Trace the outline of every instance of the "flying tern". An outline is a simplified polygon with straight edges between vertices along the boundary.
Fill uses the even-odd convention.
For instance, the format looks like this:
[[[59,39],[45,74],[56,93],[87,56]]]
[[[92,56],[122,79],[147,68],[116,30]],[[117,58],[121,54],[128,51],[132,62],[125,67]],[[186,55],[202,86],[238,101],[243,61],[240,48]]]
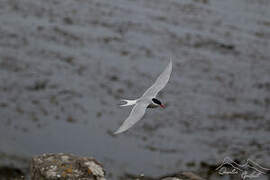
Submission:
[[[135,105],[132,110],[128,117],[122,124],[120,127],[114,134],[118,134],[123,132],[129,129],[130,128],[143,117],[144,113],[145,115],[146,108],[151,108],[160,107],[165,108],[165,107],[161,102],[161,101],[156,98],[157,94],[165,87],[169,80],[172,70],[172,61],[170,57],[170,61],[169,63],[165,69],[159,76],[151,87],[147,89],[143,95],[139,98],[135,100],[129,100],[123,99],[121,100],[126,102],[127,103],[119,106],[128,106]]]

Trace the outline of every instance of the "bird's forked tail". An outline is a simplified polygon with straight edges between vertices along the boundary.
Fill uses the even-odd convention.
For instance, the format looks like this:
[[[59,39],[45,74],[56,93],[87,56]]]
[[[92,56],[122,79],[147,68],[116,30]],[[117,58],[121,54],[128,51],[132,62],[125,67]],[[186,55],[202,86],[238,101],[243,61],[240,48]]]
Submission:
[[[135,105],[137,101],[138,100],[131,100],[121,99],[121,101],[125,101],[127,103],[125,104],[119,105],[122,106],[126,106]]]

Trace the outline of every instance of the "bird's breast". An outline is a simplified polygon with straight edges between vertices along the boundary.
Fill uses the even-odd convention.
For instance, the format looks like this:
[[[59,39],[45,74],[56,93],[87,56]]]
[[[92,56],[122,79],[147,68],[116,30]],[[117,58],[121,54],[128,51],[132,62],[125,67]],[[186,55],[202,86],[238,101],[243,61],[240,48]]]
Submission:
[[[157,108],[158,106],[158,105],[151,103],[146,107],[149,108]]]

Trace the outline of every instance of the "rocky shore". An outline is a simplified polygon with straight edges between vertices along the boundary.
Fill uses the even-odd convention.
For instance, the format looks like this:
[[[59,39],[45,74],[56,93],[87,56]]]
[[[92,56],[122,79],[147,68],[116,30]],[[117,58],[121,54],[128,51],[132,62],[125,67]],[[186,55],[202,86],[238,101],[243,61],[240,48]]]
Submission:
[[[26,179],[37,180],[106,180],[106,173],[104,167],[98,161],[93,158],[76,156],[72,154],[61,153],[55,154],[49,153],[33,157],[31,162],[30,169],[30,175],[24,174],[20,169],[10,168],[0,168],[0,180],[22,180]],[[127,175],[122,179],[129,180],[205,180],[194,173],[185,171],[186,172],[180,172],[172,175],[168,175],[160,177],[154,178],[150,177],[146,177],[143,175],[136,176],[132,175]]]

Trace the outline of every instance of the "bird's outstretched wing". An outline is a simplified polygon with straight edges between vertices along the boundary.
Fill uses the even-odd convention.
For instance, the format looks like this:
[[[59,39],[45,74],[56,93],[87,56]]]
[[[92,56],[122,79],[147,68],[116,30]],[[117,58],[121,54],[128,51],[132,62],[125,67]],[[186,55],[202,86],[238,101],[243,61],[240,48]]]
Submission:
[[[160,91],[165,87],[169,80],[172,70],[172,61],[170,57],[170,61],[169,63],[165,69],[159,76],[153,85],[148,89],[146,91],[143,95],[142,97],[156,97],[156,96],[158,93]]]
[[[129,116],[123,123],[120,127],[114,134],[118,134],[123,132],[127,130],[131,127],[142,118],[145,113],[145,111],[148,105],[148,103],[144,102],[138,102],[133,108]]]

